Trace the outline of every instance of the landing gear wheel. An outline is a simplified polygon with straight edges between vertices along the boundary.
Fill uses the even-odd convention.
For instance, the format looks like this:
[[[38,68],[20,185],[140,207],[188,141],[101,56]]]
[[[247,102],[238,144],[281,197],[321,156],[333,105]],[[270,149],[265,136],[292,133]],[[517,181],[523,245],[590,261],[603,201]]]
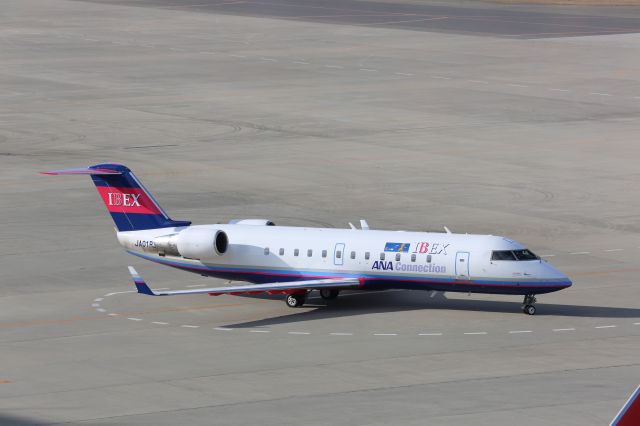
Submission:
[[[329,300],[337,298],[339,293],[339,290],[333,289],[328,289],[324,288],[326,289],[320,289],[319,293],[322,298],[326,300]]]
[[[290,308],[300,307],[305,303],[306,299],[306,294],[289,294],[286,298],[286,302],[287,306],[292,307]]]
[[[535,295],[531,294],[529,294],[524,296],[523,304],[522,308],[524,313],[530,315],[534,315],[536,311],[536,309],[534,305],[533,304],[537,301]]]

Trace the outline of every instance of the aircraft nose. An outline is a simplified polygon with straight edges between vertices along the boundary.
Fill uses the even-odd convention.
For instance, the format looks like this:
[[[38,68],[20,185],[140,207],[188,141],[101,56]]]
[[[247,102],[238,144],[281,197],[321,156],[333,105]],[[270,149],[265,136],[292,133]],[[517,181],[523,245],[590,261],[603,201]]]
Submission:
[[[550,264],[546,264],[547,269],[546,274],[549,279],[557,280],[567,287],[569,287],[573,284],[570,278],[559,270]]]

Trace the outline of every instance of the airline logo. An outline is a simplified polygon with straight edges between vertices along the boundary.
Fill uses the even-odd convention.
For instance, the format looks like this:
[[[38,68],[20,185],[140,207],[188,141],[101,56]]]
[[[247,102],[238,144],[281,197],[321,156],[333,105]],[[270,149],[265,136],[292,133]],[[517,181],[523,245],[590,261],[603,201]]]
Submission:
[[[384,251],[387,252],[397,252],[406,253],[408,252],[410,247],[410,243],[404,243],[388,242],[385,244]]]
[[[108,205],[111,206],[139,207],[141,206],[139,200],[141,194],[130,194],[118,192],[108,192]]]
[[[144,191],[140,188],[97,187],[98,190],[109,212],[116,213],[158,214],[162,214],[160,210]]]

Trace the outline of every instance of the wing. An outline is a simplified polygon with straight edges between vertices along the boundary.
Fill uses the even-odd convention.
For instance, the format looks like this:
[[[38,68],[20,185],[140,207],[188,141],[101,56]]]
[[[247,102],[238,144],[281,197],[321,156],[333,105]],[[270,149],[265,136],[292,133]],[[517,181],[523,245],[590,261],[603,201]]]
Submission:
[[[163,291],[157,292],[150,289],[146,283],[139,275],[133,267],[129,266],[129,270],[137,290],[141,294],[156,296],[183,295],[190,294],[209,294],[215,296],[225,294],[237,295],[240,294],[257,294],[265,292],[270,294],[285,293],[291,293],[297,290],[309,290],[322,288],[345,289],[357,289],[360,283],[357,278],[324,279],[284,282],[277,282],[265,284],[255,284],[235,286],[190,289],[186,290]]]

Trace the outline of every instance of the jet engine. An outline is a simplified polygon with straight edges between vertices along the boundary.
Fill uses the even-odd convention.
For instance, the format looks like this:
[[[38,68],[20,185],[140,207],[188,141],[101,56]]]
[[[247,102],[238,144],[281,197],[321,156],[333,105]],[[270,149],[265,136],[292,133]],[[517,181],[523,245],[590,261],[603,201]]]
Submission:
[[[154,244],[160,255],[171,255],[194,259],[210,258],[223,255],[227,251],[229,243],[228,236],[224,231],[207,228],[189,227],[177,233],[154,238]]]

